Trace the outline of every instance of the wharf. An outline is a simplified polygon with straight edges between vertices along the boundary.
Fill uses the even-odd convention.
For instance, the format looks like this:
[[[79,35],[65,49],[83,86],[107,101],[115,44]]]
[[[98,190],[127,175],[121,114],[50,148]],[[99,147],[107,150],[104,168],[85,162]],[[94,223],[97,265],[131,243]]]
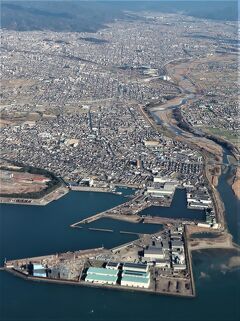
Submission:
[[[121,286],[117,284],[116,285],[104,284],[99,284],[81,281],[74,281],[66,279],[54,279],[41,277],[29,276],[21,272],[14,269],[7,269],[5,268],[4,270],[18,277],[20,277],[26,280],[28,280],[38,282],[43,282],[57,284],[80,286],[94,288],[105,289],[135,292],[139,292],[150,293],[158,295],[176,296],[178,297],[193,298],[196,296],[195,295],[183,293],[176,292],[158,291],[153,290],[155,289],[148,288],[144,288]]]
[[[75,223],[71,224],[70,227],[74,227],[81,224],[87,224],[102,218],[105,217],[113,218],[114,220],[115,216],[118,217],[120,216],[118,215],[125,215],[120,213],[125,210],[127,212],[126,207],[130,212],[130,210],[135,202],[143,198],[143,196],[142,195],[138,195],[129,201],[107,210],[93,215]],[[136,213],[144,208],[143,204],[140,209],[136,209]],[[136,216],[137,218],[137,215],[133,215]],[[130,214],[129,217],[131,216]]]
[[[139,215],[140,212],[149,207],[156,204],[153,202],[145,202],[145,195],[138,195],[133,198],[129,201],[107,210],[90,216],[70,225],[73,228],[82,224],[88,224],[100,219],[105,218],[113,219],[123,221],[134,223],[140,223],[159,224],[176,223],[187,222],[183,219],[179,219],[162,217],[143,216]],[[170,202],[165,206],[170,207]],[[163,206],[165,204],[158,204],[159,206]],[[192,223],[187,221],[190,225]]]
[[[187,228],[185,224],[184,228],[185,242],[184,241],[185,247],[186,263],[189,268],[190,278],[192,292],[193,296],[196,296],[196,291],[194,279],[192,264],[192,256],[189,247],[186,245],[188,241],[187,240]]]
[[[49,262],[53,263],[57,261],[71,260],[79,258],[79,259],[84,258],[86,258],[92,256],[96,256],[101,254],[109,253],[109,250],[106,249],[102,247],[99,248],[80,250],[73,252],[56,253],[56,254],[47,255],[35,257],[26,258],[13,260],[8,260],[5,265],[5,269],[7,269],[11,268],[15,266],[17,267],[26,264],[31,261],[32,263],[45,264],[49,264]]]
[[[173,224],[177,223],[192,224],[196,224],[191,221],[187,221],[184,219],[175,218],[171,218],[156,216],[147,216],[142,218],[144,219],[143,223],[150,224],[169,224],[173,223]]]
[[[60,187],[38,199],[36,198],[28,198],[6,197],[1,196],[0,199],[0,203],[4,204],[8,204],[27,205],[33,205],[44,206],[52,202],[53,201],[57,200],[65,195],[69,192],[69,189],[64,186],[62,186]]]
[[[80,191],[97,192],[104,192],[109,193],[114,191],[110,188],[98,187],[92,187],[76,186],[72,186],[69,188],[73,191]]]
[[[123,234],[135,235],[139,236],[139,233],[135,232],[127,231],[121,231],[118,233]]]
[[[60,284],[84,286],[98,288],[127,291],[133,292],[138,291],[155,294],[168,295],[191,298],[195,296],[195,286],[192,278],[193,278],[191,263],[191,258],[188,252],[187,244],[185,242],[186,259],[188,275],[182,274],[177,275],[170,271],[166,273],[164,271],[160,271],[154,266],[150,264],[148,269],[150,274],[150,282],[147,288],[132,286],[127,287],[122,284],[105,284],[91,283],[84,280],[86,272],[82,272],[92,266],[101,267],[110,260],[120,262],[133,262],[134,257],[138,258],[138,251],[146,247],[152,239],[151,234],[138,234],[139,238],[136,240],[123,244],[108,250],[103,248],[99,248],[59,254],[36,257],[18,260],[6,261],[4,269],[8,272],[27,280]],[[41,264],[46,269],[51,269],[50,274],[40,277],[29,274],[26,267],[30,262],[34,264]],[[119,232],[122,233],[137,234],[132,232],[124,231]],[[154,234],[155,235],[161,236],[162,231]]]
[[[96,231],[107,232],[115,232],[111,229],[97,228],[91,227],[93,228],[89,227],[88,230]]]

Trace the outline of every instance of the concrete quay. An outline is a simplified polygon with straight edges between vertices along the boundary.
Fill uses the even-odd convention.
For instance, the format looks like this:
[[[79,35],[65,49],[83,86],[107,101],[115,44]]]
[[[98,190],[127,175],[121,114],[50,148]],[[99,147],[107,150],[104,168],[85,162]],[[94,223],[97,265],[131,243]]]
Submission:
[[[135,202],[140,200],[140,199],[144,197],[141,194],[140,196],[138,195],[129,201],[107,210],[96,214],[81,220],[77,222],[70,225],[70,227],[74,227],[80,224],[87,224],[102,218],[105,217],[115,218],[115,215],[119,217],[119,215],[124,215],[120,213],[124,210],[125,212],[127,207],[129,211],[129,212],[134,211],[137,213],[142,210],[144,209],[144,208],[143,204],[139,209],[139,205],[137,209],[133,208]],[[146,208],[148,206],[147,204]]]
[[[113,284],[101,284],[94,282],[93,283],[86,281],[86,272],[91,267],[105,267],[105,264],[110,261],[123,263],[135,261],[138,257],[138,253],[149,246],[154,238],[159,237],[166,237],[166,233],[170,227],[153,234],[138,234],[138,239],[118,246],[109,250],[102,248],[63,253],[38,257],[27,258],[19,260],[13,260],[5,262],[4,270],[27,280],[51,283],[83,286],[99,288],[103,288],[131,291],[139,291],[147,293],[166,295],[170,295],[182,297],[195,297],[195,283],[189,278],[193,278],[190,259],[186,258],[186,270],[184,273],[175,271],[172,266],[167,271],[158,267],[153,264],[149,264],[148,268],[149,276],[149,285],[145,287],[131,285],[127,286],[121,283],[122,277],[121,268],[119,269],[118,280]],[[30,262],[34,264],[41,264],[47,275],[40,276],[30,273],[27,267]],[[176,232],[176,227],[172,226],[171,230]],[[187,253],[187,243],[184,242],[185,246],[185,250]],[[121,231],[121,233],[133,233],[131,232]],[[171,246],[169,245],[169,251],[171,251]],[[182,240],[186,240],[185,235]],[[169,238],[171,233],[169,231]]]
[[[163,295],[181,297],[189,298],[193,298],[196,296],[192,294],[183,294],[178,292],[156,291],[154,289],[148,288],[127,287],[125,286],[105,284],[98,285],[98,284],[81,281],[76,281],[65,279],[54,279],[41,277],[29,276],[21,272],[14,269],[8,269],[4,268],[4,272],[5,271],[23,279],[36,282],[42,282],[56,284],[80,286],[92,288],[104,289],[115,290],[125,291],[132,292],[138,292],[149,293],[157,295]]]
[[[13,197],[15,198],[9,197],[0,197],[0,203],[4,204],[8,204],[27,205],[33,205],[44,206],[52,202],[53,201],[57,200],[65,195],[69,192],[69,189],[64,186],[62,186],[60,187],[38,199],[30,198],[20,198]]]
[[[88,187],[78,186],[72,186],[69,188],[73,191],[80,191],[95,192],[104,192],[108,193],[112,192],[112,189],[110,188],[93,187]]]
[[[27,258],[19,259],[8,260],[5,264],[3,269],[8,269],[14,267],[18,267],[22,265],[26,264],[31,261],[33,263],[43,264],[48,264],[48,261],[52,263],[61,260],[68,260],[80,258],[85,258],[90,256],[94,256],[102,254],[107,253],[110,251],[102,247],[99,248],[89,249],[88,249],[71,252],[58,253],[49,255],[40,256]]]

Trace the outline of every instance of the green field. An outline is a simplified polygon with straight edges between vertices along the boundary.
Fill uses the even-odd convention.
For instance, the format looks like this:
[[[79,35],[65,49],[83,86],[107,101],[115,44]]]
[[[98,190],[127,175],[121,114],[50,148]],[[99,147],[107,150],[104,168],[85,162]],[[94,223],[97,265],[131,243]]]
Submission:
[[[240,145],[239,134],[236,130],[235,132],[225,129],[217,128],[207,127],[203,127],[202,130],[206,131],[204,132],[209,132],[209,133],[227,140],[236,145]]]

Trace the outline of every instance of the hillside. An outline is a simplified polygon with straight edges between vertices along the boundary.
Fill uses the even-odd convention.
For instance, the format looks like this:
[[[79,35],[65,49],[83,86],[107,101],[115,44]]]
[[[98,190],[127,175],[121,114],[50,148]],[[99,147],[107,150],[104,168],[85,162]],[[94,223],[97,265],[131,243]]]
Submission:
[[[73,1],[69,0],[61,1],[21,1],[8,1],[1,2],[1,27],[11,30],[25,31],[36,30],[46,30],[72,32],[70,31],[80,32],[84,31],[89,32],[94,32],[103,27],[108,23],[116,19],[128,19],[124,11],[135,11],[148,10],[175,13],[179,12],[196,17],[203,18],[225,20],[237,20],[238,16],[237,7],[237,1],[144,1]]]

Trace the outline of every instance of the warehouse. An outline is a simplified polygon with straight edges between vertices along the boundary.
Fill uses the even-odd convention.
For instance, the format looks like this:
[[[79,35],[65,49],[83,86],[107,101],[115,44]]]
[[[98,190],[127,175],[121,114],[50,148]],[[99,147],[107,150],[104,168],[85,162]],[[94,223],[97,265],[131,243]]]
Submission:
[[[162,248],[164,252],[168,251],[169,249],[169,241],[167,240],[162,240]]]
[[[39,264],[35,264],[34,262],[33,267],[33,276],[40,277],[46,277],[46,269],[43,265]]]
[[[178,240],[176,241],[171,241],[172,249],[172,250],[179,251],[183,250],[184,248],[183,242]]]
[[[117,278],[116,276],[105,275],[101,274],[88,274],[86,278],[85,279],[86,282],[88,282],[100,284],[109,284],[113,285],[116,284]]]
[[[147,264],[137,263],[124,263],[123,268],[125,270],[134,271],[147,272],[148,270],[148,266]]]
[[[173,263],[173,267],[174,271],[182,271],[187,269],[185,268],[187,268],[185,263],[181,264],[179,264]]]
[[[168,259],[169,260],[163,259],[157,259],[155,262],[156,267],[162,268],[166,269],[164,268],[170,268],[170,260]]]
[[[142,277],[149,277],[150,273],[149,275],[149,272],[142,272],[134,271],[124,270],[122,276],[127,276]]]
[[[119,263],[117,262],[111,262],[109,261],[106,266],[107,270],[108,269],[118,270],[119,266]]]
[[[154,246],[149,246],[148,248],[144,250],[144,258],[149,258],[153,260],[154,259],[163,259],[164,257],[164,253],[162,249],[163,248],[161,248]]]
[[[97,275],[104,275],[113,276],[117,277],[118,273],[118,270],[102,268],[90,267],[89,268],[87,271],[87,274],[88,276],[92,274]]]
[[[122,277],[121,284],[122,286],[137,287],[145,288],[149,288],[150,284],[150,277],[139,277],[126,275]]]

